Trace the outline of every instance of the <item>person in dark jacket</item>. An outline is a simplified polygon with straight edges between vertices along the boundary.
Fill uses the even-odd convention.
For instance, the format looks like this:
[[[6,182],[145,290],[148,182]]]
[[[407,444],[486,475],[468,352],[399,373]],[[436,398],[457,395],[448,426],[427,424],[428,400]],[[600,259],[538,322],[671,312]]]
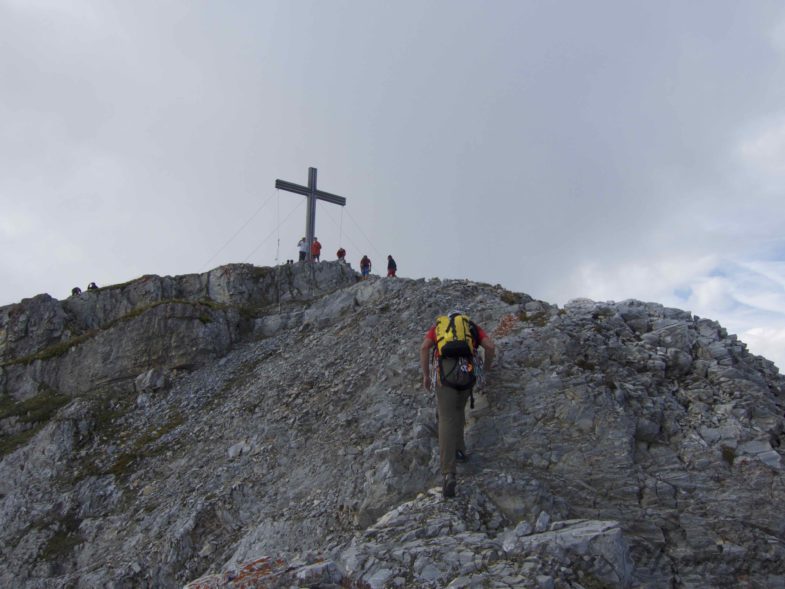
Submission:
[[[397,265],[395,261],[391,255],[388,255],[387,276],[390,277],[396,277]]]

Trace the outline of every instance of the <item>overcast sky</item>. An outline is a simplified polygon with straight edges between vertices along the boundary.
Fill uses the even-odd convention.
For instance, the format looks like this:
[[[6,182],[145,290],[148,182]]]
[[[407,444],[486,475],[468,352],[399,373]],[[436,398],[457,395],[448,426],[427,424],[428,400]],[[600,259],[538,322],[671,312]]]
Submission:
[[[347,207],[319,203],[316,230],[329,260],[343,244],[354,267],[365,253],[381,273],[391,252],[403,277],[465,278],[492,283],[561,305],[573,298],[656,301],[717,320],[759,353],[785,367],[785,5],[780,1],[444,1],[136,1],[0,0],[0,306],[43,292],[65,299],[74,285],[121,283],[145,274],[172,275],[200,272],[234,261],[268,266],[297,256],[296,243],[304,233],[304,197],[274,189],[276,177],[306,185],[309,166],[318,168],[318,188],[347,197]]]

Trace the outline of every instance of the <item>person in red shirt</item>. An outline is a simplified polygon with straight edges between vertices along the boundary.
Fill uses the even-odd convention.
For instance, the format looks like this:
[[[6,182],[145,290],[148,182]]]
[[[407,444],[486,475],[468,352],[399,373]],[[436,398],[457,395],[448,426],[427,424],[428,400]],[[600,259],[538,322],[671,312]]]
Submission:
[[[424,388],[429,391],[435,388],[438,411],[438,434],[440,450],[440,461],[443,478],[443,497],[454,497],[456,488],[456,460],[466,461],[466,450],[464,438],[465,414],[465,405],[472,392],[471,388],[460,391],[439,382],[439,371],[432,368],[439,363],[436,330],[436,325],[432,325],[424,337],[420,352],[420,362]],[[475,351],[480,345],[484,351],[484,369],[488,370],[492,365],[495,354],[495,344],[492,339],[481,327],[469,320],[471,333]],[[450,318],[464,314],[456,310],[449,314]],[[454,367],[455,359],[445,357],[444,362],[452,361]],[[430,359],[433,351],[433,365]]]
[[[317,237],[315,237],[311,245],[311,253],[313,261],[320,261],[320,253],[322,246]]]
[[[361,275],[363,280],[367,279],[370,273],[372,265],[370,260],[367,255],[364,255],[360,262]]]

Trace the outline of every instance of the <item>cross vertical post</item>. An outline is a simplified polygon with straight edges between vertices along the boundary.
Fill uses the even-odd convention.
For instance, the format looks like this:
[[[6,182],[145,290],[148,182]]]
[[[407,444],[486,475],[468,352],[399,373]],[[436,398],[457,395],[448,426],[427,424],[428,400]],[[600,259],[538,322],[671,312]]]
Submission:
[[[317,182],[317,169],[313,167],[309,167],[308,184],[309,194],[307,198],[306,229],[306,239],[308,250],[306,256],[307,261],[312,261],[311,246],[315,236],[315,225],[316,203],[315,193]]]
[[[315,236],[315,228],[316,204],[317,200],[321,200],[342,206],[346,205],[346,198],[319,190],[317,188],[317,169],[309,166],[308,187],[295,184],[284,180],[276,179],[275,188],[307,196],[306,226],[306,240],[307,244],[306,261],[312,261],[311,246]]]

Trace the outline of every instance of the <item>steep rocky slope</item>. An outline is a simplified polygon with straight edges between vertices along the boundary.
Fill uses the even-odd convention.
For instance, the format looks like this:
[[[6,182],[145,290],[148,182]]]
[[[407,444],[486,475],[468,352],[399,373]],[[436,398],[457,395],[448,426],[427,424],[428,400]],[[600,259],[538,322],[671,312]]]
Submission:
[[[785,587],[785,488],[783,450],[785,382],[771,363],[748,353],[744,345],[714,322],[651,303],[574,301],[562,309],[498,287],[464,281],[377,279],[362,282],[344,265],[324,263],[267,269],[230,265],[206,274],[172,278],[149,277],[58,302],[44,295],[0,309],[2,461],[0,465],[0,585],[19,587],[237,587],[241,586],[466,587]],[[423,333],[436,314],[460,306],[495,335],[501,353],[470,414],[466,438],[472,455],[459,474],[458,498],[444,501],[438,492],[438,460],[433,399],[420,388],[417,352]]]

